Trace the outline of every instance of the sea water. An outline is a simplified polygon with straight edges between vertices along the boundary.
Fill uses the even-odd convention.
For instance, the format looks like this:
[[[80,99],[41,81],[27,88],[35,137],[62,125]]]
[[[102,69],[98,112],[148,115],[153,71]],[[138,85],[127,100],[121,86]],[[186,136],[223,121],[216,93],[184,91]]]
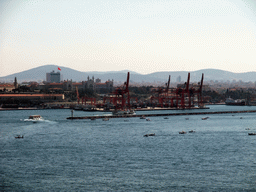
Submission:
[[[220,114],[207,115],[208,120],[202,120],[206,115],[170,116],[166,120],[163,116],[157,117],[150,117],[151,121],[138,118],[119,118],[106,121],[98,120],[66,120],[71,115],[71,111],[67,109],[59,109],[57,110],[30,110],[0,111],[0,191],[256,191],[256,136],[249,136],[247,132],[256,132],[256,113]],[[198,110],[136,112],[137,114],[156,113],[166,113],[210,111],[255,110],[256,107],[224,106],[212,105],[210,109]],[[31,115],[41,115],[46,121],[41,123],[23,122]],[[74,116],[99,115],[111,115],[108,113],[74,111]],[[143,137],[144,134],[155,133],[153,137]],[[24,135],[24,139],[14,139],[18,135]],[[179,134],[183,129],[187,134]],[[189,133],[188,130],[195,130],[195,133]]]

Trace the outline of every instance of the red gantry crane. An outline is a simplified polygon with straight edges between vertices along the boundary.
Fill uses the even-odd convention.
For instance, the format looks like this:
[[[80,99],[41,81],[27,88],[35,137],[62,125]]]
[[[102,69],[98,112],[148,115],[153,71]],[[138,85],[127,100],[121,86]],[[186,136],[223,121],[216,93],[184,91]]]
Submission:
[[[129,85],[130,74],[128,71],[127,75],[127,79],[125,83],[109,95],[111,96],[105,97],[103,99],[103,104],[105,104],[107,100],[112,104],[116,107],[114,108],[117,109],[124,110],[126,108],[130,109],[131,107],[130,102]],[[126,105],[127,102],[127,107]]]
[[[203,98],[202,93],[203,83],[204,75],[202,72],[202,76],[200,86],[198,90],[196,91],[198,98],[198,107],[203,107]]]
[[[157,101],[159,106],[163,107],[164,103],[164,101],[165,101],[169,100],[168,95],[170,83],[171,76],[169,74],[169,77],[168,82],[164,85],[166,85],[166,88],[164,89],[160,87],[156,90],[153,92],[157,93],[157,97],[155,96],[151,96],[151,106],[153,106],[153,102]]]
[[[194,87],[189,88],[190,80],[190,73],[188,73],[188,78],[186,83],[185,84],[185,88],[177,88],[176,93],[176,100],[177,102],[180,98],[181,104],[176,106],[185,109],[183,108],[187,108],[190,109],[192,106],[192,102],[194,99],[195,94],[197,95],[198,99],[198,107],[202,107],[203,106],[202,93],[203,82],[204,74],[202,74],[201,82],[200,83],[199,88],[195,89]],[[193,104],[194,106],[194,101]]]
[[[194,106],[194,97],[197,96],[198,98],[198,106],[201,107],[203,106],[202,91],[204,74],[202,74],[201,84],[200,82],[199,88],[190,87],[190,73],[188,73],[187,81],[184,84],[177,88],[171,90],[170,94],[169,95],[170,75],[169,78],[168,83],[165,84],[167,85],[166,89],[158,88],[159,89],[153,92],[158,93],[158,96],[152,96],[151,99],[151,105],[153,106],[154,103],[158,103],[159,108],[160,107],[174,107],[185,109],[186,108],[191,109],[192,106]],[[172,104],[169,106],[168,103]]]
[[[190,77],[190,73],[188,73],[188,76],[187,81],[184,85],[183,87],[180,87],[176,89],[175,93],[176,95],[175,94],[176,104],[177,108],[183,108],[184,110],[185,106],[185,95],[189,95],[189,87]]]
[[[96,98],[94,98],[84,97],[80,98],[79,95],[78,87],[76,87],[77,99],[78,106],[80,104],[80,100],[81,98],[81,103],[83,106],[83,104],[87,105],[87,101],[91,101],[91,106],[94,106],[96,103]]]

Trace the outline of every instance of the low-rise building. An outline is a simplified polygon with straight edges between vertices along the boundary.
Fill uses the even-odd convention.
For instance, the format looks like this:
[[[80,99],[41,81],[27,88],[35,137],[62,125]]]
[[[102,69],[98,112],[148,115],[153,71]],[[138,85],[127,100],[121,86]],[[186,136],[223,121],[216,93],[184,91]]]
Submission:
[[[64,94],[0,94],[0,102],[8,101],[9,100],[13,100],[13,101],[17,100],[22,101],[22,100],[39,101],[63,101],[65,99]]]
[[[77,87],[77,89],[82,90],[91,89],[97,92],[100,92],[103,88],[105,91],[112,92],[113,90],[113,81],[109,80],[102,84],[100,79],[97,79],[97,81],[94,80],[94,78],[93,76],[91,80],[88,75],[87,81],[77,82],[72,82],[72,80],[65,80],[64,82],[58,83],[51,83],[41,84],[38,88],[46,92],[48,91],[49,92],[56,90],[63,91],[75,91]]]
[[[15,85],[13,84],[0,84],[0,92],[11,92],[14,88],[15,90]]]

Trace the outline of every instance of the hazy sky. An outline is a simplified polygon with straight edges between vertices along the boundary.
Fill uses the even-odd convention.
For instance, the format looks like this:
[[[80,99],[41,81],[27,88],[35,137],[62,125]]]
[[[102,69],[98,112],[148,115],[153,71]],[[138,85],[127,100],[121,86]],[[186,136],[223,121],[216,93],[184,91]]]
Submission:
[[[81,71],[101,71],[122,70],[126,69],[144,74],[159,71],[192,71],[209,68],[221,69],[236,72],[256,71],[256,0],[250,0],[67,0],[0,0],[0,77],[44,65],[51,64],[68,67]]]

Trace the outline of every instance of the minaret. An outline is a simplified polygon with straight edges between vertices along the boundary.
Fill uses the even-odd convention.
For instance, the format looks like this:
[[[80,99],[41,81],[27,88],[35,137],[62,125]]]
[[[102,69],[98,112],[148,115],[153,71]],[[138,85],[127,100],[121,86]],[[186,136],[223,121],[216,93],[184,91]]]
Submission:
[[[14,86],[16,90],[18,87],[17,78],[15,76],[14,82]]]

